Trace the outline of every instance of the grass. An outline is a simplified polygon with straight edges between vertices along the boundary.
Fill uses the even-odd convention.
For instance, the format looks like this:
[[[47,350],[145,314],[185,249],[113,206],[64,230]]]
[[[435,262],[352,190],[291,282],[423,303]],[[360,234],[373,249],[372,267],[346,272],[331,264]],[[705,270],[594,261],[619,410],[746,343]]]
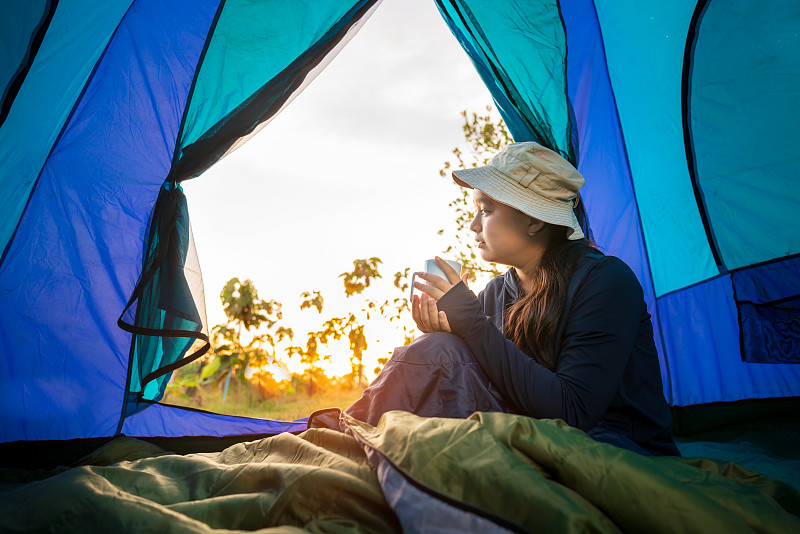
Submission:
[[[223,406],[222,393],[218,388],[197,388],[196,393],[191,397],[171,391],[165,395],[163,402],[225,414],[274,419],[289,421],[305,417],[318,409],[336,407],[344,409],[360,398],[362,390],[339,387],[333,387],[310,396],[303,392],[282,395],[284,397],[261,398],[257,389],[244,386],[232,382]]]

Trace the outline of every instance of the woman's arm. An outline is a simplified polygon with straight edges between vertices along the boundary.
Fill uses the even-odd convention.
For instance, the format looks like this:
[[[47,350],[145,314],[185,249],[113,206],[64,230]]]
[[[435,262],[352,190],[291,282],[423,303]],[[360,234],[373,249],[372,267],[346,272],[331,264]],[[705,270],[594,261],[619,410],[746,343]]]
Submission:
[[[585,430],[591,428],[606,411],[619,387],[622,376],[633,348],[645,307],[641,288],[634,275],[624,263],[616,258],[606,257],[598,262],[586,275],[571,302],[567,302],[566,323],[556,370],[552,372],[523,353],[485,316],[478,298],[461,283],[455,286],[437,301],[438,309],[445,312],[452,332],[463,338],[492,382],[526,414],[541,418],[561,418],[571,425]]]

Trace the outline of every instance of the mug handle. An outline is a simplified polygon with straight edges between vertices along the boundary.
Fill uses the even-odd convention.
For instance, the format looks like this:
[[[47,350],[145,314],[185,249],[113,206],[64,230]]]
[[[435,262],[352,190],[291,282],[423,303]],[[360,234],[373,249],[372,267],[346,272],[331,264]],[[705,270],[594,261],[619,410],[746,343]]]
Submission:
[[[414,282],[415,280],[416,271],[412,273],[412,275],[410,288],[409,303],[409,308],[414,305],[413,304]]]

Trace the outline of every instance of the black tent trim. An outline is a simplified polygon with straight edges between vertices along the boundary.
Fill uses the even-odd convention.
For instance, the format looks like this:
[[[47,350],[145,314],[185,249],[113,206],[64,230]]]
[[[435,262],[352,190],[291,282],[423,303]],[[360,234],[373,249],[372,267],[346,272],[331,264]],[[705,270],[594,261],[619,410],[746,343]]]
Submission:
[[[335,50],[348,33],[350,29],[370,13],[379,0],[362,0],[335,24],[324,36],[246,100],[218,122],[196,141],[181,150],[181,138],[177,141],[172,168],[166,180],[178,182],[198,176],[224,156],[238,140],[252,133],[258,126],[277,114],[302,85],[307,75]],[[187,112],[191,100],[187,100],[185,112]]]
[[[681,98],[682,120],[687,167],[699,212],[709,245],[715,262],[720,273],[728,272],[722,259],[718,242],[711,226],[703,191],[699,184],[697,173],[697,163],[695,155],[691,122],[691,78],[693,69],[695,48],[698,36],[698,29],[709,4],[709,0],[699,0],[694,11],[688,30],[684,53],[681,84]]]
[[[58,5],[58,0],[47,0],[47,4],[44,14],[31,38],[24,61],[7,86],[2,96],[0,110],[0,126],[2,126],[6,119],[21,87],[30,70],[41,45],[48,30]]]

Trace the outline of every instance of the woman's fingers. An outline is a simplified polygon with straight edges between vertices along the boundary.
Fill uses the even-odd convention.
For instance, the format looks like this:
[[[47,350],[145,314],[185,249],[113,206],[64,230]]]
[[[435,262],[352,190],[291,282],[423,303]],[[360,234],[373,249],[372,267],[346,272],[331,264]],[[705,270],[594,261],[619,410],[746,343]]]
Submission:
[[[451,285],[456,285],[461,279],[458,274],[455,270],[448,262],[437,256],[434,259],[434,260],[438,266],[442,269]]]
[[[435,301],[442,297],[450,287],[448,284],[447,289],[443,290],[430,284],[432,282],[426,279],[429,284],[423,284],[422,282],[414,281],[414,287],[422,291],[426,294],[434,298]],[[437,278],[441,283],[446,284],[443,279],[437,276],[424,273],[418,273],[417,276],[422,277],[423,275],[428,276],[432,278]]]
[[[412,317],[419,330],[425,333],[440,331],[450,332],[450,327],[444,312],[439,312],[437,308],[435,300],[427,295],[424,294],[420,297],[414,294],[411,307],[412,309]]]
[[[427,296],[423,296],[423,301],[425,304],[425,308],[424,313],[426,313],[427,323],[430,327],[432,331],[438,331],[439,329],[438,308],[437,308],[435,300],[429,296],[425,295]]]
[[[429,285],[444,292],[445,292],[454,284],[451,284],[447,281],[439,276],[431,273],[423,272],[416,273],[416,277],[421,278]]]
[[[426,333],[430,332],[430,330],[423,318],[421,309],[422,307],[421,299],[418,295],[414,295],[412,301],[412,317],[417,327],[421,332]]]
[[[469,273],[465,272],[465,273],[461,275],[461,280],[467,288],[469,288],[468,284],[469,280]]]
[[[444,332],[451,332],[451,329],[445,313],[444,311],[438,311],[439,324],[440,330]]]

